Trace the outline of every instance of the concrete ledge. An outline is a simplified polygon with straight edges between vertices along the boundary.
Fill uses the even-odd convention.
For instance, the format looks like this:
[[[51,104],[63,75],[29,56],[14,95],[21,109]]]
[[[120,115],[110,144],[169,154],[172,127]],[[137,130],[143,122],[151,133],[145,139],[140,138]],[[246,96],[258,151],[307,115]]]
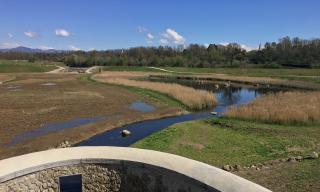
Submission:
[[[116,164],[120,163],[124,161],[141,163],[144,164],[159,167],[170,170],[194,179],[215,189],[221,191],[231,192],[236,191],[242,192],[259,191],[271,191],[263,187],[233,174],[203,163],[179,156],[155,151],[132,148],[118,147],[74,147],[72,148],[56,149],[33,153],[2,160],[0,162],[0,183],[7,181],[11,179],[31,173],[55,167],[85,163]]]

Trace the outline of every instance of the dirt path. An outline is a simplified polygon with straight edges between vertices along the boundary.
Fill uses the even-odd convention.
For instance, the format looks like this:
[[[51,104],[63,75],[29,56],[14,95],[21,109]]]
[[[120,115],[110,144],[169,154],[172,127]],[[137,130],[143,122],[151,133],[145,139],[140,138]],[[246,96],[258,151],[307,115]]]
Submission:
[[[61,66],[55,66],[58,67],[58,68],[51,71],[45,73],[55,74],[60,73],[61,73],[67,70],[66,69],[66,68]]]
[[[100,66],[94,66],[89,68],[84,72],[87,74],[91,74],[97,71],[98,69],[99,71]]]
[[[157,70],[170,73],[185,74],[198,74],[200,73],[186,72],[182,72],[167,70],[162,68],[154,67],[148,67],[148,68]]]

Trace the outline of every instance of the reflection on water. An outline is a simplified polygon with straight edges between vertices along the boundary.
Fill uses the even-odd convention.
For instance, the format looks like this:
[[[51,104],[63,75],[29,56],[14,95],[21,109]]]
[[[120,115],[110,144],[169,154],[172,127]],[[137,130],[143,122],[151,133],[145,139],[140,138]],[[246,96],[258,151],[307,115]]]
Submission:
[[[213,117],[210,113],[210,110],[205,112],[200,112],[184,115],[154,120],[145,121],[117,128],[92,137],[82,142],[77,144],[77,146],[121,146],[125,147],[129,146],[138,141],[154,133],[174,124],[187,121],[203,119]],[[260,95],[267,93],[281,91],[278,89],[259,89],[240,87],[231,87],[215,89],[214,84],[199,84],[191,82],[185,83],[180,81],[179,83],[199,89],[203,89],[213,91],[218,101],[218,105],[211,110],[218,112],[218,116],[230,106],[235,105],[240,105],[251,101]],[[132,133],[127,137],[122,137],[120,133],[123,130],[128,130]]]
[[[218,105],[212,110],[215,111],[220,112],[220,113],[224,111],[230,106],[234,105],[238,106],[249,102],[253,100],[257,97],[262,94],[259,90],[245,88],[241,88],[227,87],[229,88],[224,88],[216,90],[215,91],[214,93],[216,98],[218,102]]]

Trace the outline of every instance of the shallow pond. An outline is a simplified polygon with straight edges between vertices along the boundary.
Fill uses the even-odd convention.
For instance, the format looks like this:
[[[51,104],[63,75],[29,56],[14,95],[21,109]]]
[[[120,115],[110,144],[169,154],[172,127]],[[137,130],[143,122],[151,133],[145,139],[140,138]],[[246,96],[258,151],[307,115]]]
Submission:
[[[155,107],[153,105],[145,103],[146,102],[137,101],[135,102],[134,102],[130,105],[130,109],[131,109],[141,112],[151,112],[155,110]]]
[[[251,101],[260,95],[267,93],[280,91],[280,89],[269,89],[237,87],[224,87],[216,89],[213,84],[201,84],[189,82],[186,84],[183,82],[179,82],[179,83],[194,87],[198,89],[204,89],[213,91],[218,101],[218,105],[210,111],[197,112],[185,115],[177,116],[154,120],[150,120],[136,123],[117,128],[92,137],[84,141],[77,144],[76,146],[121,146],[126,147],[154,133],[174,124],[187,121],[203,119],[213,117],[210,113],[212,111],[218,112],[218,116],[230,106],[235,105],[240,105]],[[126,137],[122,137],[121,131],[128,130],[132,133]]]

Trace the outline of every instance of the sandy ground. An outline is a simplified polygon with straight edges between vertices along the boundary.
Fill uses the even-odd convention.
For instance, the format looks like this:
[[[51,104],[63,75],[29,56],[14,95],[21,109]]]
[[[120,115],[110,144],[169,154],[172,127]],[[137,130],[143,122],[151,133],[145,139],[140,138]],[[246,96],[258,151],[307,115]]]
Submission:
[[[174,115],[181,113],[181,109],[169,107],[152,98],[142,98],[135,94],[125,89],[114,86],[110,86],[90,83],[79,80],[80,75],[64,74],[19,74],[15,81],[5,83],[0,86],[0,159],[46,149],[56,146],[64,140],[68,140],[72,143],[76,143],[80,141],[107,130],[129,123],[147,119],[151,119]],[[56,123],[81,118],[95,117],[101,115],[106,116],[115,114],[119,115],[107,120],[57,132],[49,134],[23,142],[11,147],[5,146],[16,136],[34,130],[46,124]],[[129,108],[131,102],[142,100],[154,105],[157,109],[153,112],[143,113]],[[47,83],[52,85],[45,85]]]

